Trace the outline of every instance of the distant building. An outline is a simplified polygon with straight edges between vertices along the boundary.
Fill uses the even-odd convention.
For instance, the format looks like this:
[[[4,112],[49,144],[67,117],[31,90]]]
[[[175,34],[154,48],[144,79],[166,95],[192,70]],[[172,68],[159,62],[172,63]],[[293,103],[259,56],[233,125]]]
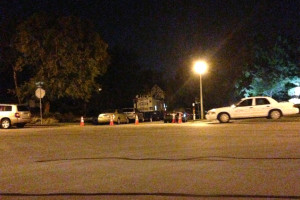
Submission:
[[[154,85],[151,90],[146,94],[141,95],[137,95],[135,99],[134,100],[134,108],[136,108],[140,111],[142,112],[159,111],[165,111],[166,109],[165,110],[166,107],[164,103],[165,95],[164,91],[157,85]]]

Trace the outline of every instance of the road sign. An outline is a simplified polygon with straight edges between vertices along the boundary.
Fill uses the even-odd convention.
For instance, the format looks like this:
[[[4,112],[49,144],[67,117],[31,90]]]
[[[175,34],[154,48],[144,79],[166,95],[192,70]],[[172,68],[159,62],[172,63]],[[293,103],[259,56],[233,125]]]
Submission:
[[[38,88],[35,92],[36,97],[40,99],[44,97],[45,95],[45,90],[41,88]]]
[[[45,83],[43,82],[39,81],[41,82],[37,82],[35,83],[37,87],[43,87],[41,86]]]
[[[40,99],[40,109],[41,123],[42,125],[42,100],[41,100],[45,95],[45,90],[40,87],[36,89],[35,93],[36,97]]]

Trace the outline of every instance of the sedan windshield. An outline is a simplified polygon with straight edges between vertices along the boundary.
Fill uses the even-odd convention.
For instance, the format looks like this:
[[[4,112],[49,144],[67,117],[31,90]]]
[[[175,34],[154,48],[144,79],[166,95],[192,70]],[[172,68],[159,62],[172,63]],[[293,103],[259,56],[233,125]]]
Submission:
[[[123,112],[134,112],[134,109],[132,108],[125,108],[124,107]]]

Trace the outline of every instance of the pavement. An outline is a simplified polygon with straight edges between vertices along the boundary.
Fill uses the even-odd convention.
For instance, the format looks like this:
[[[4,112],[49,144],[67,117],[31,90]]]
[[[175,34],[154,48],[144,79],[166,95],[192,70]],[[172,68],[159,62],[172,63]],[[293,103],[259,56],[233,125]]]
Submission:
[[[111,126],[107,125],[102,126],[88,125],[81,127],[77,124],[57,126],[48,126],[39,127],[27,126],[23,129],[0,130],[0,199],[171,199],[296,199],[300,199],[300,123],[296,122],[246,121],[241,120],[226,124],[202,121],[179,124],[166,124],[158,122]]]

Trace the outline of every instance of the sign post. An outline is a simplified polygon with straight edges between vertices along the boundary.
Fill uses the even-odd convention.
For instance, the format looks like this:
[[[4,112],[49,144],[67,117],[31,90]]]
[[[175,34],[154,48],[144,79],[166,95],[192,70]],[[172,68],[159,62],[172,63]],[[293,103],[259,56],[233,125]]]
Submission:
[[[40,103],[40,112],[41,124],[42,126],[42,99],[45,95],[45,90],[41,88],[43,84],[43,82],[37,82],[36,84],[38,88],[36,89],[35,94],[38,99],[39,97]]]
[[[192,104],[193,108],[193,120],[194,122],[196,118],[195,111],[195,103]]]
[[[200,116],[200,98],[197,97],[195,97],[195,108],[196,106],[198,107],[198,115],[199,115],[199,119],[201,119],[201,116]],[[195,118],[197,118],[197,115],[195,115]],[[198,105],[198,106],[197,106]]]

